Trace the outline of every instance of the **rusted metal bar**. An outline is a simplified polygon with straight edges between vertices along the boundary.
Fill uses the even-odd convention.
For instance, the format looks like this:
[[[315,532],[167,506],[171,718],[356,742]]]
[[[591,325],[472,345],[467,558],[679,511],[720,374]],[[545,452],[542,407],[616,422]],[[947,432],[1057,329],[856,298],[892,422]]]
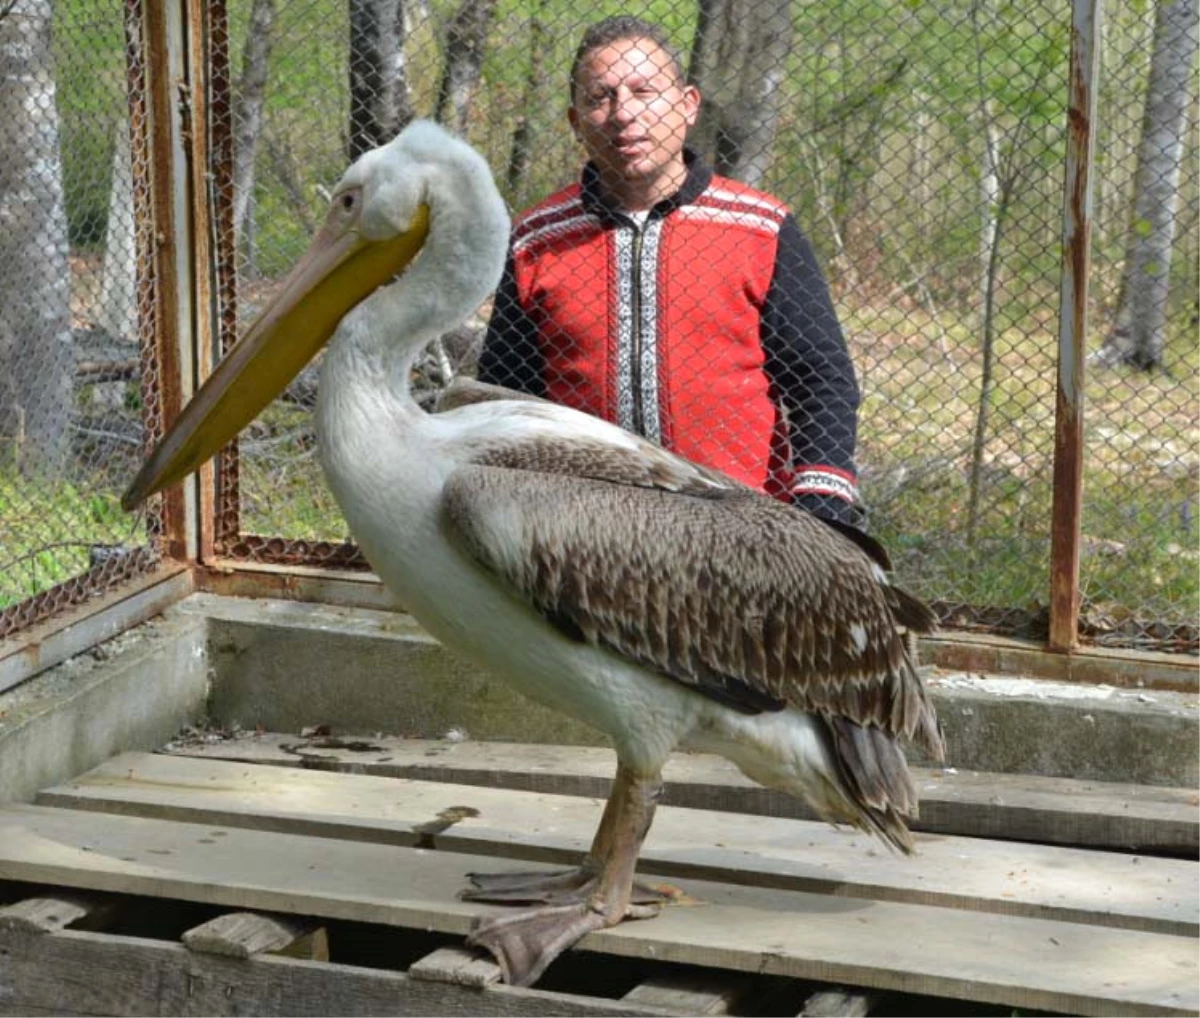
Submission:
[[[190,130],[186,139],[190,171],[194,302],[194,351],[197,385],[208,378],[214,365],[220,318],[214,315],[214,289],[217,284],[217,257],[213,241],[212,202],[208,181],[210,157],[211,34],[209,30],[209,6],[208,0],[184,0],[190,104]],[[213,523],[215,511],[215,467],[211,461],[202,466],[197,476],[197,559],[202,562],[213,556]]]
[[[193,591],[193,573],[180,563],[157,563],[149,549],[143,548],[108,556],[103,563],[82,576],[0,612],[0,691],[6,690],[157,615]],[[79,605],[74,611],[63,611],[64,604]]]
[[[206,5],[208,22],[210,93],[209,121],[210,145],[208,176],[211,182],[210,211],[215,234],[214,262],[219,335],[216,350],[223,354],[236,341],[238,313],[236,236],[234,218],[234,108],[230,58],[229,14],[225,0],[213,0]],[[240,527],[239,465],[238,447],[235,439],[219,454],[213,499],[212,550],[220,552],[236,541]]]
[[[179,231],[181,227],[177,213],[175,94],[170,37],[170,5],[151,2],[133,4],[139,16],[145,55],[145,84],[149,109],[150,205],[154,232],[152,258],[155,282],[154,317],[156,362],[162,420],[164,426],[179,414],[189,387],[185,374],[191,371],[182,354],[179,333],[181,302],[179,283]],[[163,493],[164,551],[169,557],[182,560],[189,557],[188,514],[183,491],[177,487]]]
[[[370,568],[357,544],[351,541],[338,542],[317,540],[313,541],[298,539],[239,534],[227,549],[228,556],[236,559],[265,564],[288,566],[318,566],[322,568],[352,571],[366,571]]]
[[[1093,193],[1092,176],[1097,95],[1101,0],[1073,0],[1068,115],[1068,130],[1063,219],[1063,269],[1060,290],[1060,314],[1051,548],[1049,649],[1062,652],[1071,651],[1078,643],[1079,581],[1084,435],[1084,370]]]
[[[152,191],[150,177],[151,164],[149,130],[150,116],[141,0],[125,0],[123,14],[128,120],[132,189],[132,212],[135,229],[137,322],[144,440],[147,451],[163,433],[162,367],[158,350],[159,331]],[[159,552],[165,528],[163,503],[160,498],[146,507],[146,527],[154,552]]]

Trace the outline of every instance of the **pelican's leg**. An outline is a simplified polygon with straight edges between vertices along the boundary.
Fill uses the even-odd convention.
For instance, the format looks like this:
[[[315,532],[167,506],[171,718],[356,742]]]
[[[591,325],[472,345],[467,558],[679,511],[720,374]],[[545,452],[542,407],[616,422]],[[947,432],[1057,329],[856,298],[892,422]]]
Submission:
[[[670,895],[643,887],[635,897],[633,877],[640,848],[651,824],[661,785],[658,774],[643,777],[620,765],[599,829],[583,865],[577,871],[549,875],[515,874],[517,882],[524,876],[540,883],[556,882],[535,900],[552,902],[543,907],[476,920],[467,943],[485,948],[495,956],[507,982],[516,985],[532,985],[559,954],[590,932],[617,924],[626,918],[645,918],[655,915]],[[505,891],[497,887],[496,898],[484,891],[470,896],[494,901]],[[527,901],[531,898],[501,897],[506,901]]]
[[[621,811],[628,808],[625,801],[629,795],[628,783],[640,780],[619,764],[616,779],[591,846],[580,865],[571,869],[466,874],[471,886],[459,894],[465,900],[504,904],[560,904],[577,902],[589,897],[594,890],[613,852]],[[659,904],[670,898],[672,894],[634,883],[632,890],[633,904]],[[652,779],[641,779],[648,787],[641,794],[649,797],[650,804],[646,824],[647,831],[653,818],[654,805],[661,792],[661,780],[656,776]],[[644,830],[638,841],[638,848],[645,836]]]

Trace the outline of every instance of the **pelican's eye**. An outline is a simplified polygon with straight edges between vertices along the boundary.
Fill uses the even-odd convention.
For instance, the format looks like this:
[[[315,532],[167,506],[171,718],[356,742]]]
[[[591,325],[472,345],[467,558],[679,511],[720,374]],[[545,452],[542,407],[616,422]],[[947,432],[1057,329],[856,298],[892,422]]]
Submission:
[[[334,194],[331,204],[330,215],[345,228],[350,226],[360,213],[362,194],[360,188],[355,187]]]

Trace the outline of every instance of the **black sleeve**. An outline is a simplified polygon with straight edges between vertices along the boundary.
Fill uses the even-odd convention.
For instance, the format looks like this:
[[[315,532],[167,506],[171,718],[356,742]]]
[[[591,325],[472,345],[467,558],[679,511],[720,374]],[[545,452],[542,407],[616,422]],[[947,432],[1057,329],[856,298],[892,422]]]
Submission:
[[[762,340],[766,357],[766,368],[774,393],[787,415],[793,468],[798,480],[792,502],[819,516],[862,527],[862,513],[857,498],[855,451],[860,396],[854,369],[824,278],[809,243],[790,214],[780,228],[775,270],[762,313]]]
[[[478,368],[478,380],[537,396],[545,396],[544,361],[536,326],[518,300],[513,260],[510,252],[495,296]]]

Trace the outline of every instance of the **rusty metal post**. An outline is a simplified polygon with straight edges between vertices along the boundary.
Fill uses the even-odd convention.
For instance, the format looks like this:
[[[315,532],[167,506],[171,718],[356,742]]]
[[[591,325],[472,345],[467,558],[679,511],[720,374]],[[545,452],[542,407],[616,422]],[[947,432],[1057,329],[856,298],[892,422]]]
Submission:
[[[1065,653],[1077,646],[1078,630],[1083,458],[1084,454],[1085,350],[1093,193],[1092,176],[1097,98],[1101,0],[1073,0],[1068,115],[1068,132],[1063,215],[1063,268],[1060,292],[1060,317],[1057,379],[1053,506],[1052,510],[1049,647]]]
[[[159,367],[162,423],[167,428],[196,388],[193,266],[188,145],[192,130],[190,81],[186,45],[186,12],[182,3],[146,0],[132,4],[140,17],[145,41],[146,84],[149,116],[150,202],[153,230],[155,343]],[[191,479],[163,493],[163,535],[166,557],[183,561],[197,558],[197,531],[195,482]]]
[[[216,298],[214,292],[217,277],[212,206],[209,182],[211,159],[211,98],[213,90],[211,10],[220,6],[223,15],[224,5],[210,0],[184,0],[189,89],[190,129],[185,139],[189,156],[193,270],[195,291],[193,328],[194,336],[193,352],[197,385],[202,384],[212,372],[217,346]],[[200,563],[212,558],[215,503],[215,465],[210,460],[196,474],[196,558]]]
[[[144,50],[149,148],[149,210],[153,225],[152,260],[155,285],[153,315],[155,357],[157,361],[162,420],[164,429],[178,414],[187,396],[187,358],[180,355],[179,334],[181,299],[178,274],[178,249],[174,240],[179,221],[175,190],[178,133],[172,82],[179,76],[172,57],[172,31],[169,4],[133,3],[134,14],[140,19]],[[174,488],[163,493],[163,549],[169,559],[188,558],[187,510],[182,491]]]
[[[140,31],[144,59],[149,167],[149,214],[153,229],[150,258],[154,283],[153,307],[153,346],[159,389],[161,424],[164,430],[179,412],[186,398],[183,394],[185,363],[180,356],[177,331],[179,304],[176,252],[172,239],[177,219],[173,193],[174,157],[173,98],[171,94],[170,29],[162,5],[133,1],[129,4],[136,19],[135,30]],[[187,558],[185,503],[180,490],[172,489],[162,495],[163,551],[169,559]]]
[[[214,234],[213,255],[214,304],[216,312],[211,346],[214,354],[223,354],[237,338],[238,313],[237,260],[234,213],[234,111],[229,14],[227,0],[197,0],[205,7],[207,16],[208,64],[210,102],[208,123],[211,140],[208,165],[210,217]],[[205,534],[205,561],[217,554],[227,554],[240,533],[240,460],[236,438],[220,452],[215,462],[219,468],[210,478],[209,494],[213,521]]]

